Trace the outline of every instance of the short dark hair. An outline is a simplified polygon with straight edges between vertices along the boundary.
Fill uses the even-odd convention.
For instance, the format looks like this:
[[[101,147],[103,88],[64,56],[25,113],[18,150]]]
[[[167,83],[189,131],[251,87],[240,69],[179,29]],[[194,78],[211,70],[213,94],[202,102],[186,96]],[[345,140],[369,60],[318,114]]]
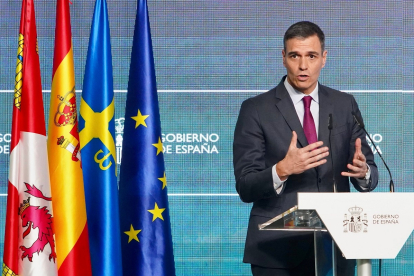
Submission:
[[[314,23],[307,21],[301,21],[291,25],[285,33],[284,38],[284,49],[286,52],[286,44],[287,40],[294,38],[307,38],[314,35],[317,35],[321,44],[322,52],[324,51],[325,47],[325,36],[323,32],[320,28],[319,26]]]

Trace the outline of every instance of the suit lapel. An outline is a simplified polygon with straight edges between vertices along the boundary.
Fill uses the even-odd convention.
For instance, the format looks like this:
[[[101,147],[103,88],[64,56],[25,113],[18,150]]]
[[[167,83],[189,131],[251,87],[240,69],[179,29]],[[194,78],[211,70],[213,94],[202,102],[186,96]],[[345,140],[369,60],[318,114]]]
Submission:
[[[276,88],[276,92],[275,95],[277,99],[276,106],[287,123],[291,129],[291,130],[296,132],[298,137],[298,141],[302,148],[308,145],[308,143],[301,124],[297,115],[295,108],[291,99],[284,85],[284,77]]]
[[[328,124],[329,114],[334,115],[333,105],[329,96],[329,94],[323,86],[319,84],[319,124],[318,137],[318,141],[323,141],[323,146],[329,146],[329,133]],[[331,167],[331,160],[332,156],[327,156],[328,166],[322,166],[318,168],[320,175],[323,175],[325,170],[328,170],[328,167]],[[335,118],[333,116],[332,121],[334,122]]]
[[[318,137],[318,141],[323,141],[323,145],[325,146],[329,146],[329,137],[328,122],[329,114],[333,114],[333,105],[330,99],[328,92],[320,85],[319,86],[319,124]],[[334,117],[333,120],[335,119]]]

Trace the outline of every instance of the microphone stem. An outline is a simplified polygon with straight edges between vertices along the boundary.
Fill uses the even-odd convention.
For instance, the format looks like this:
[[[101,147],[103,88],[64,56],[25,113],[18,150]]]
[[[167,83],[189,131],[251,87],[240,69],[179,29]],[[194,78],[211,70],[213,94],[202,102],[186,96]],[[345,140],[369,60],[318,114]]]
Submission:
[[[329,129],[329,150],[331,158],[332,171],[333,175],[332,177],[333,179],[333,192],[336,193],[337,193],[337,188],[335,178],[335,173],[333,159],[332,149],[331,142],[331,129]]]
[[[388,172],[390,177],[390,192],[393,193],[394,193],[394,184],[392,178],[391,172],[389,168],[383,158],[381,154],[377,149],[377,147],[364,127],[363,127],[357,122],[361,127],[373,145],[375,149],[380,157]],[[369,190],[370,192],[371,184],[372,183],[370,183],[368,192]]]

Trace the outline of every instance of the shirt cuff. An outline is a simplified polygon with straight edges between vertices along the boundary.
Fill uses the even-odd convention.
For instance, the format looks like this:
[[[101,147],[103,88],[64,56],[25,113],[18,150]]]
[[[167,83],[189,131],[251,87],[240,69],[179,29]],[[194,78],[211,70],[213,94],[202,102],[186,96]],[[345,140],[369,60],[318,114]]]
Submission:
[[[277,194],[281,194],[284,189],[285,184],[286,180],[284,181],[280,180],[280,179],[276,172],[276,165],[278,164],[276,164],[272,167],[272,171],[273,185],[275,190]]]
[[[364,178],[356,178],[356,179],[358,182],[359,186],[365,190],[368,189],[370,183],[371,171],[370,167],[367,163],[367,168],[368,170]]]
[[[367,172],[365,176],[366,183],[369,184],[369,182],[371,175],[371,170],[369,165],[367,164],[368,171]]]

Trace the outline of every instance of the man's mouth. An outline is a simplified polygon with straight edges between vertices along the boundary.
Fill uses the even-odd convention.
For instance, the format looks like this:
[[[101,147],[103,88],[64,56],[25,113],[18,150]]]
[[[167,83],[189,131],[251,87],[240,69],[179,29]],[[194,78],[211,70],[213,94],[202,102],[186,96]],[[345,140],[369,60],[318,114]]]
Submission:
[[[299,81],[305,81],[310,77],[307,75],[298,75],[298,77],[297,77]]]

